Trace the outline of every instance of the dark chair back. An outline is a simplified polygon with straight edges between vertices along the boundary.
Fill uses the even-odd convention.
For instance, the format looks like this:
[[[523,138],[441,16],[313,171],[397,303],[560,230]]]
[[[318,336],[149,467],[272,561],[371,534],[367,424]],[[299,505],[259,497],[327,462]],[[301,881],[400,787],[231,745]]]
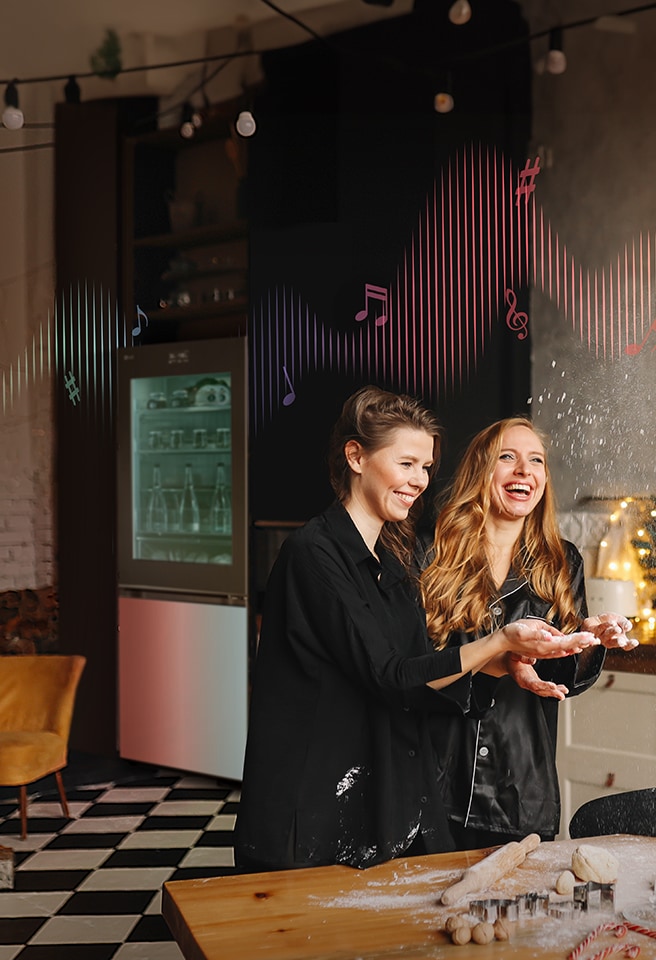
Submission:
[[[601,836],[613,834],[633,834],[645,836],[656,836],[656,787],[652,787],[594,799],[582,805],[574,814],[569,825],[570,838]]]

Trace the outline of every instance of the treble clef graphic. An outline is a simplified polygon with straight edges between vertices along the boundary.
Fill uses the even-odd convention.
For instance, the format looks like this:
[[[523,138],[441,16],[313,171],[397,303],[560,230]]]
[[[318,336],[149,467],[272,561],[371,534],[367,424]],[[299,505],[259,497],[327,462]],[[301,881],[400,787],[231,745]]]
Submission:
[[[509,307],[506,317],[506,323],[509,329],[513,331],[517,331],[517,336],[519,340],[525,339],[528,334],[527,328],[528,322],[528,317],[526,313],[516,311],[517,299],[512,287],[505,290],[505,299]]]

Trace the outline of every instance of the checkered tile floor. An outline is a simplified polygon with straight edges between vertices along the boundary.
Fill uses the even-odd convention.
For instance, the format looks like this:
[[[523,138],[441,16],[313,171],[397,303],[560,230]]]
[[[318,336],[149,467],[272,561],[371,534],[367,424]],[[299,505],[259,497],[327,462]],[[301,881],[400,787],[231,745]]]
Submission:
[[[0,844],[14,849],[15,863],[14,890],[0,889],[0,960],[181,960],[182,956],[160,914],[161,888],[164,881],[214,876],[234,872],[232,838],[239,796],[234,784],[155,768],[128,782],[106,782],[66,790],[72,819],[64,820],[56,794],[32,798],[28,806],[28,838],[22,842],[16,803],[0,800]]]

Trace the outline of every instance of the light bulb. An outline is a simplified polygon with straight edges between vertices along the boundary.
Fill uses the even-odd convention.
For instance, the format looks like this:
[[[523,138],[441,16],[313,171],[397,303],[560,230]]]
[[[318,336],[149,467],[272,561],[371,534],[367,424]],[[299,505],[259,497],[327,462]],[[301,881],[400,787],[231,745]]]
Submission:
[[[564,73],[567,67],[567,61],[563,49],[562,28],[554,28],[550,32],[549,50],[546,56],[545,65],[547,72],[555,75]]]
[[[434,99],[434,108],[437,113],[446,113],[451,112],[454,108],[454,100],[451,94],[446,92],[438,92]]]
[[[24,123],[24,116],[21,110],[17,107],[7,106],[2,115],[2,121],[5,127],[12,130],[17,130],[23,127]]]
[[[192,121],[186,121],[181,124],[179,131],[180,136],[186,139],[191,139],[195,136],[196,128]]]
[[[470,20],[472,13],[471,7],[468,0],[456,0],[449,9],[448,17],[451,22],[456,25],[462,25],[466,23]]]
[[[251,111],[243,111],[239,113],[236,122],[235,127],[240,136],[245,137],[252,137],[256,130],[256,122]]]

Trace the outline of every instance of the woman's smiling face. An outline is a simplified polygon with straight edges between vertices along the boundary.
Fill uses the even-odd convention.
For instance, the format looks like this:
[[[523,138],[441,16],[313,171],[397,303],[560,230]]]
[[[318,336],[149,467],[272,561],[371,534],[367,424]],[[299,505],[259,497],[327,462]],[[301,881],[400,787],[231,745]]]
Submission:
[[[503,433],[500,454],[491,479],[491,508],[494,515],[500,518],[516,520],[528,516],[539,503],[544,493],[546,482],[546,461],[544,447],[537,435],[530,428],[519,425],[510,428]]]

